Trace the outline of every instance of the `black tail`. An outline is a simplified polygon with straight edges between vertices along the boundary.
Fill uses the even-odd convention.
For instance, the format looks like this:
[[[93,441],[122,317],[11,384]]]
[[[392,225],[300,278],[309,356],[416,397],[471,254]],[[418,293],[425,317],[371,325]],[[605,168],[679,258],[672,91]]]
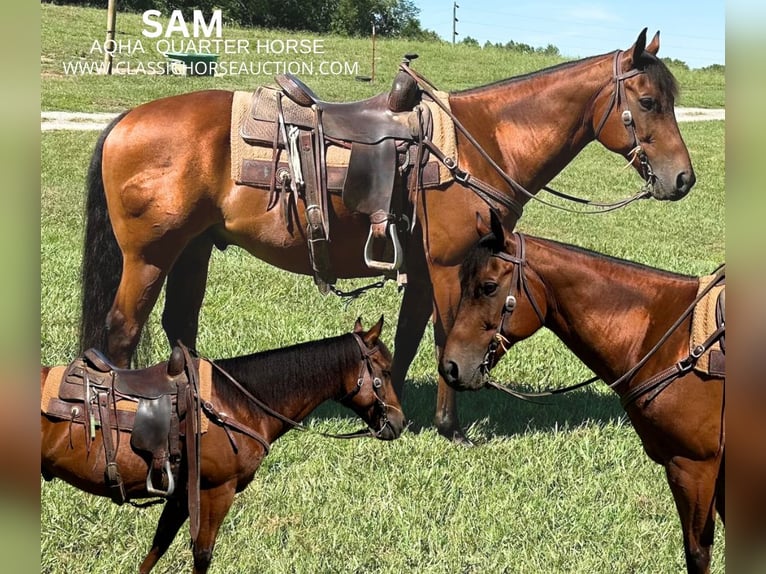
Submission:
[[[86,217],[81,275],[81,317],[79,341],[80,352],[92,347],[107,351],[106,317],[112,305],[119,284],[122,267],[122,253],[114,235],[108,212],[102,174],[102,157],[104,142],[114,127],[128,112],[126,111],[111,122],[101,134],[96,144],[87,175]]]

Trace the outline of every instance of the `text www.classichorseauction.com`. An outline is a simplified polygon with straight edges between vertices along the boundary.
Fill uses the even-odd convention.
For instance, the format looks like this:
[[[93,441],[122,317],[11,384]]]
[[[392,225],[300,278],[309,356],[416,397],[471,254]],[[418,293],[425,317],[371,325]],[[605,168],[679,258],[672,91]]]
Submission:
[[[60,130],[103,130],[117,113],[98,113],[51,111],[41,111],[41,131]],[[690,121],[725,120],[725,109],[691,108],[676,108],[676,117],[679,122]]]

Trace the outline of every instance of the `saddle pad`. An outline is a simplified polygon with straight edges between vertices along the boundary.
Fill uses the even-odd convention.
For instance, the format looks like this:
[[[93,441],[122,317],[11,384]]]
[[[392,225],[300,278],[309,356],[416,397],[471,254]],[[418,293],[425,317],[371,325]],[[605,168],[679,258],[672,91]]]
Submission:
[[[252,183],[244,176],[243,167],[246,161],[272,162],[272,147],[252,145],[244,141],[241,135],[243,125],[251,115],[251,108],[253,101],[253,93],[245,91],[234,91],[233,96],[230,130],[231,164],[231,177],[236,183],[248,185]],[[453,157],[458,161],[456,138],[454,124],[446,113],[434,102],[424,97],[423,102],[431,111],[433,126],[432,142],[447,156]],[[337,168],[344,169],[348,167],[350,150],[341,147],[330,145],[327,150],[326,159],[328,168]],[[449,170],[435,158],[431,158],[428,162],[438,167],[438,186],[451,182],[453,178]],[[449,95],[445,92],[435,92],[440,99],[449,109]]]
[[[41,399],[41,413],[48,414],[51,412],[49,408],[51,399],[58,399],[60,386],[64,375],[69,366],[56,366],[51,368],[47,376],[43,387]],[[201,401],[209,401],[211,397],[212,379],[212,366],[207,360],[200,360],[199,365],[199,387]],[[116,408],[123,411],[135,412],[137,409],[137,402],[125,400],[117,401]],[[209,420],[203,415],[201,418],[201,432],[205,433],[208,429]]]
[[[245,142],[241,136],[240,128],[249,115],[254,93],[243,91],[235,91],[232,106],[230,141],[231,145],[231,176],[234,181],[240,184],[247,183],[243,177],[242,169],[244,160],[256,160],[272,162],[272,147],[251,145]],[[350,154],[350,150],[336,146],[330,145],[327,150],[326,158],[328,167],[336,167],[343,168],[347,167]],[[287,157],[284,153],[283,159]]]
[[[725,288],[725,283],[712,288],[695,307],[692,318],[692,326],[690,342],[690,350],[704,342],[718,327],[716,316],[716,305],[720,294]],[[712,347],[701,356],[695,365],[695,369],[707,374],[712,374],[710,368],[710,356],[712,351],[722,352],[720,342],[716,341]],[[706,287],[713,279],[714,275],[708,275],[700,278],[698,293]]]

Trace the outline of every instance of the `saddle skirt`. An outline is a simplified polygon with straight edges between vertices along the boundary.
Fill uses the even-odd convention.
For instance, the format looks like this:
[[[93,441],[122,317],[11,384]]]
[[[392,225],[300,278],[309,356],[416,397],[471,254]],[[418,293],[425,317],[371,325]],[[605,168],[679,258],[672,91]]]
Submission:
[[[41,397],[41,413],[64,420],[72,420],[79,423],[84,423],[82,410],[73,415],[73,409],[81,400],[75,396],[83,396],[82,386],[84,379],[71,368],[81,360],[79,358],[69,365],[55,366],[51,368],[45,380]],[[135,415],[138,409],[139,401],[138,397],[117,396],[114,405],[117,412],[115,424],[120,431],[129,432],[133,430]],[[212,366],[208,361],[203,360],[199,361],[199,392],[201,401],[209,401],[211,397],[212,377]],[[202,417],[200,429],[201,433],[207,432],[209,422],[206,417]],[[95,425],[100,427],[100,421],[96,416]]]
[[[253,92],[235,91],[233,96],[230,137],[231,151],[231,177],[236,183],[265,189],[269,189],[272,178],[273,150],[272,143],[274,126],[258,118],[268,117],[274,106],[273,102],[279,89],[262,85]],[[431,139],[446,155],[457,159],[457,148],[454,124],[449,117],[436,103],[424,97],[422,103],[429,109],[433,126]],[[326,150],[327,188],[338,193],[343,189],[351,153],[350,149],[330,143]],[[430,157],[422,172],[423,188],[445,185],[453,180],[451,172],[434,157]],[[297,106],[287,98],[283,98],[283,107],[290,112],[284,120],[291,120],[301,126],[310,126],[313,121],[312,109]],[[448,93],[436,92],[441,101],[449,106]]]
[[[725,322],[725,279],[712,288],[695,307],[692,318],[692,327],[690,341],[690,350],[700,345]],[[696,362],[694,366],[695,370],[711,376],[720,377],[725,377],[725,339],[722,335]],[[707,287],[714,279],[715,275],[709,275],[700,278],[698,293]]]

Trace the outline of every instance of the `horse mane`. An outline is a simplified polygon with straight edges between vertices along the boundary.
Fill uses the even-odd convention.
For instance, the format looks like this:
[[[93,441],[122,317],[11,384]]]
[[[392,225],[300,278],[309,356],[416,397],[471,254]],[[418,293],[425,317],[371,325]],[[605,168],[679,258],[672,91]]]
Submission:
[[[562,62],[549,67],[510,77],[511,78],[501,79],[485,85],[472,87],[452,92],[453,95],[461,95],[473,93],[477,93],[506,85],[508,85],[555,73],[559,71],[568,69],[576,66],[603,57],[601,56],[592,56],[587,58]]]
[[[459,275],[462,289],[466,289],[471,278],[475,276],[477,272],[485,266],[492,255],[498,252],[497,247],[498,241],[494,234],[490,233],[480,239],[467,253],[460,268]],[[691,278],[692,276],[662,269],[599,252],[580,246],[564,243],[550,239],[531,236],[525,236],[529,239],[558,246],[565,250],[583,254],[601,261],[623,265],[641,271],[650,271],[671,278]]]
[[[491,83],[452,92],[453,95],[465,95],[508,85],[551,74],[605,57],[603,54],[582,59],[567,61],[542,69],[500,80]],[[662,93],[671,94],[675,100],[678,96],[678,84],[672,73],[664,62],[651,53],[644,51],[640,59],[639,64],[647,75],[651,82],[658,85]]]
[[[216,360],[216,364],[226,371],[251,393],[269,405],[276,405],[283,401],[286,395],[315,393],[317,388],[334,385],[340,388],[340,378],[346,369],[358,363],[361,358],[360,350],[350,333],[338,336],[294,345],[238,357]],[[214,380],[216,391],[223,400],[234,404],[246,400],[238,389],[221,375],[215,375]]]

